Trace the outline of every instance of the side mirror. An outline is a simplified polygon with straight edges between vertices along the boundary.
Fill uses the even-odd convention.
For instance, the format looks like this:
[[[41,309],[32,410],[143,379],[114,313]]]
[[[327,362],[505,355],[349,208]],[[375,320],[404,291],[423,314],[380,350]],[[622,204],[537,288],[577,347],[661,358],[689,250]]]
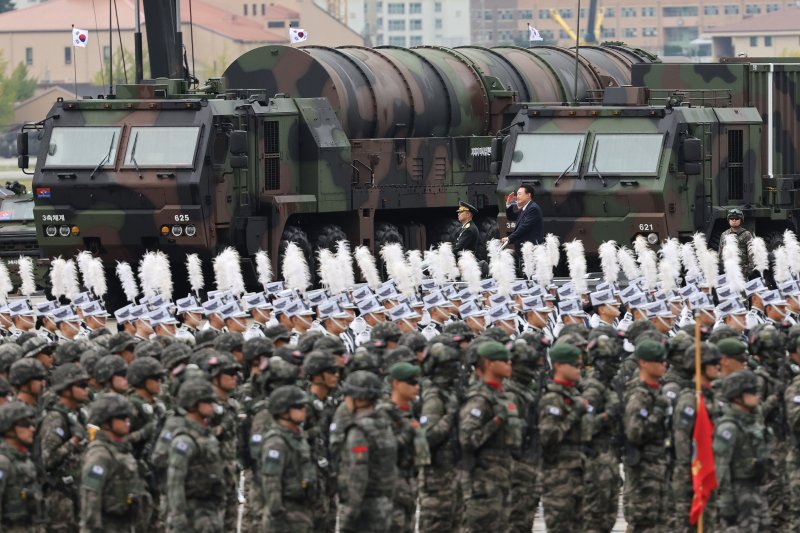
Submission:
[[[18,168],[25,170],[29,167],[29,153],[28,136],[28,132],[22,132],[17,135],[17,144],[18,164]]]

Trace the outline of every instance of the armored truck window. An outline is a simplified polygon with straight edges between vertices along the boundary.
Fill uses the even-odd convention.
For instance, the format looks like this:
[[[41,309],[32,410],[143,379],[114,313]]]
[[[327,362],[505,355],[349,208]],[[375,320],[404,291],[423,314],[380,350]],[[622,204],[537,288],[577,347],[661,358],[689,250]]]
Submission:
[[[514,175],[547,174],[559,175],[576,173],[580,167],[584,142],[584,134],[519,134],[516,139],[509,174]]]
[[[617,174],[656,175],[663,147],[663,134],[596,134],[586,173],[596,175]]]
[[[102,168],[114,166],[122,128],[114,127],[55,127],[52,131],[46,159],[46,168]]]
[[[148,127],[133,127],[128,138],[124,164],[125,168],[148,167],[166,168],[171,167],[193,167],[200,127],[160,127],[150,126]]]

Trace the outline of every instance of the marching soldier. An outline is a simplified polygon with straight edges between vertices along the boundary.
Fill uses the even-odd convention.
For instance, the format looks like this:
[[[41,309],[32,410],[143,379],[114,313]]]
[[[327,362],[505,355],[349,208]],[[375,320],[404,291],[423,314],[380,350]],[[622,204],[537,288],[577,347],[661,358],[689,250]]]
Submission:
[[[0,522],[3,532],[10,533],[40,532],[43,509],[41,481],[37,477],[36,467],[31,458],[30,452],[34,444],[35,428],[35,410],[22,402],[11,402],[0,406],[0,433],[3,439],[0,443]]]
[[[751,232],[743,227],[744,216],[742,210],[735,208],[728,211],[727,219],[730,227],[721,234],[719,243],[719,254],[720,260],[723,256],[724,245],[726,236],[731,234],[735,236],[739,247],[740,263],[745,278],[747,278],[753,269],[748,250],[749,243],[753,240],[753,236]]]
[[[457,211],[458,220],[462,225],[453,248],[455,254],[467,250],[476,253],[480,237],[479,231],[473,219],[477,214],[477,208],[466,202],[460,201]]]

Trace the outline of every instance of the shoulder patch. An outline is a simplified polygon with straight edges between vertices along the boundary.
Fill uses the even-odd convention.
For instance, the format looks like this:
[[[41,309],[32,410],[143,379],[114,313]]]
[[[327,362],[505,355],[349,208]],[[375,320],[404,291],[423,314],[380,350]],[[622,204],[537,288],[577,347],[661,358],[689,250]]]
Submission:
[[[1,481],[4,477],[4,471],[2,470],[0,470],[0,479]]]
[[[643,418],[647,418],[649,414],[647,410],[648,409],[642,408],[639,412],[640,416]]]
[[[553,416],[560,416],[561,412],[560,408],[556,406],[551,406],[547,408],[547,413]]]
[[[330,424],[329,429],[330,432],[335,432],[337,428],[337,424],[335,422]]]
[[[101,477],[103,476],[105,472],[104,468],[100,465],[93,465],[90,471],[90,475],[94,476],[95,477]]]
[[[368,452],[368,446],[362,445],[358,446],[356,446],[352,448],[352,453],[364,453]]]
[[[161,440],[165,442],[169,442],[172,440],[173,436],[172,432],[168,431],[165,431],[162,436],[161,439]]]
[[[58,427],[54,429],[56,430],[55,431],[61,438],[65,438],[65,433],[63,429],[64,428]]]
[[[263,439],[262,435],[257,433],[255,434],[253,434],[251,438],[251,442],[256,443],[261,443]]]
[[[478,418],[480,417],[482,413],[480,409],[476,408],[474,408],[470,411],[470,415],[476,418]]]
[[[797,404],[800,404],[800,395],[797,395],[793,397],[793,402]]]
[[[421,425],[425,425],[426,424],[428,420],[427,416],[421,416],[419,421]]]
[[[269,449],[267,453],[267,457],[270,459],[277,460],[280,458],[280,451],[275,449]]]
[[[154,411],[152,406],[149,404],[143,404],[142,407],[143,412],[148,415],[152,415]]]
[[[731,431],[725,430],[721,432],[720,436],[726,440],[728,440],[729,441],[732,437]]]
[[[690,417],[694,416],[695,412],[694,408],[688,406],[683,409],[683,414],[689,417]]]
[[[677,395],[676,394],[675,392],[670,390],[666,392],[666,397],[672,400],[673,399],[675,399]]]
[[[467,229],[471,228],[470,227],[470,223],[469,222],[463,226]]]
[[[188,444],[184,441],[178,441],[175,445],[175,449],[178,453],[185,454],[188,450]]]

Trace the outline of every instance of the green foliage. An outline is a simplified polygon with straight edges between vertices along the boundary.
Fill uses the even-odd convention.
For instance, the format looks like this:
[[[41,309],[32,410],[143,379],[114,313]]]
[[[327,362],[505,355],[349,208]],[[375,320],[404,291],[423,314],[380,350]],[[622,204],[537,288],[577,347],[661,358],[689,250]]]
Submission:
[[[20,62],[9,74],[8,71],[8,62],[2,55],[0,51],[0,126],[5,127],[14,123],[14,103],[30,98],[34,93],[37,84],[37,80],[29,78],[27,66]]]
[[[0,0],[0,13],[2,13],[13,10],[16,8],[15,4],[13,0]]]
[[[127,83],[131,84],[135,83],[135,60],[133,52],[125,48],[120,52],[119,48],[115,48],[113,60],[113,78],[112,85],[121,84],[126,83],[126,74],[127,76]],[[103,70],[95,73],[92,81],[95,86],[109,86],[109,70],[107,62],[104,62]],[[147,52],[143,51],[143,69],[146,77],[149,70],[149,64]]]

